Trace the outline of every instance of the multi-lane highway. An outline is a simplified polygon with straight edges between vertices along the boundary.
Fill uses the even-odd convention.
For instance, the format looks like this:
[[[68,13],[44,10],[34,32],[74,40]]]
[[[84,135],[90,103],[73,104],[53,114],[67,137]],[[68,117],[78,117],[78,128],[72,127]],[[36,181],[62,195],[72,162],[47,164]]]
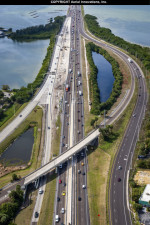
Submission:
[[[132,166],[132,159],[134,152],[135,147],[138,139],[139,133],[143,119],[145,114],[147,99],[147,94],[145,80],[144,76],[141,70],[137,64],[133,61],[129,66],[134,80],[136,76],[138,80],[138,96],[135,108],[131,118],[130,119],[127,129],[115,160],[113,166],[113,170],[112,168],[109,190],[109,216],[110,224],[115,225],[128,225],[132,224],[131,216],[130,211],[129,205],[128,186],[129,171]],[[107,45],[102,41],[98,41],[94,38],[85,33],[83,23],[82,21],[80,30],[82,35],[89,40],[93,41],[97,44],[103,47],[107,48],[111,50],[125,61],[127,62],[128,56],[123,53],[118,49],[111,46]]]
[[[110,224],[114,224],[123,225],[132,224],[128,206],[128,188],[127,177],[131,161],[145,110],[147,97],[144,77],[141,70],[135,62],[130,63],[128,60],[128,56],[117,48],[110,45],[106,45],[103,41],[99,41],[87,34],[84,29],[83,20],[80,6],[70,6],[70,10],[67,17],[71,17],[71,38],[68,77],[66,81],[66,86],[68,83],[69,89],[65,89],[63,110],[64,112],[62,135],[60,150],[61,156],[53,160],[45,166],[26,177],[21,183],[29,184],[34,178],[42,175],[63,162],[62,168],[58,168],[58,174],[55,215],[60,215],[59,216],[59,223],[65,223],[67,220],[67,214],[70,213],[66,211],[68,202],[68,191],[71,191],[72,204],[71,207],[72,210],[71,219],[72,224],[85,225],[90,224],[88,207],[86,175],[86,152],[83,147],[100,134],[99,133],[98,129],[84,139],[84,121],[83,98],[81,62],[80,39],[80,35],[87,39],[92,41],[101,46],[107,48],[112,51],[122,59],[124,60],[130,69],[132,76],[132,86],[128,94],[122,103],[107,121],[107,124],[112,123],[123,111],[129,103],[133,94],[134,90],[135,76],[138,80],[139,92],[136,106],[132,116],[129,122],[129,125],[122,142],[114,163],[110,181],[109,203],[110,219]],[[68,169],[71,165],[72,169],[72,176],[73,178],[71,188],[68,189]],[[72,144],[76,144],[79,140],[83,139],[80,143],[76,145],[67,152],[66,151]],[[68,163],[64,163],[66,159],[73,155],[73,158]],[[70,137],[70,130],[73,125],[73,137]],[[83,149],[81,154],[81,152],[74,156],[79,150]],[[65,213],[61,213],[62,208],[65,208]],[[122,169],[118,169],[120,165]],[[65,195],[62,194],[64,190]],[[54,224],[55,222],[55,216],[54,217]]]

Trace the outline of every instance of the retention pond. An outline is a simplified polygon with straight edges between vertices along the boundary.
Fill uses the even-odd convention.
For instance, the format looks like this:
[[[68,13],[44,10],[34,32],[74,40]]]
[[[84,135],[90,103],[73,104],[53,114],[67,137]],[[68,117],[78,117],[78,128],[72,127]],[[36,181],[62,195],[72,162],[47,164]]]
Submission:
[[[106,102],[108,98],[109,98],[112,91],[114,80],[115,80],[112,71],[112,67],[110,63],[101,55],[99,53],[93,52],[92,51],[92,55],[94,63],[97,67],[98,68],[97,81],[100,92],[100,101],[102,102]]]
[[[16,164],[18,165],[28,163],[30,159],[32,151],[32,149],[34,141],[34,128],[30,128],[14,141],[4,152],[0,157],[0,163],[2,163],[7,166]]]

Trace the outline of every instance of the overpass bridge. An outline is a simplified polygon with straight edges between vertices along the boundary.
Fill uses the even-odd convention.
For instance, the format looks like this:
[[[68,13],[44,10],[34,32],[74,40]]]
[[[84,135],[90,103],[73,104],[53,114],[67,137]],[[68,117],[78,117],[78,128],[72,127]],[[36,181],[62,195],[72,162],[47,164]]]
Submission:
[[[75,154],[80,151],[87,145],[91,142],[98,137],[98,136],[100,133],[98,128],[90,133],[83,139],[75,145],[58,156],[54,159],[49,162],[40,168],[31,173],[25,177],[24,178],[24,184],[25,186],[37,179],[41,176],[45,174],[61,164],[67,160]]]

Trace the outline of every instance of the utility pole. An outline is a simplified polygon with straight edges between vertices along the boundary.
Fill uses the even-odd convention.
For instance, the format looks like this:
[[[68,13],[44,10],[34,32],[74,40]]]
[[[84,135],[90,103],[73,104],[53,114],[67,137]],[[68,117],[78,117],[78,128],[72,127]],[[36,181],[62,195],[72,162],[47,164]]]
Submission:
[[[14,116],[15,114],[15,105],[13,105],[14,111]]]
[[[104,111],[104,128],[106,128],[106,120],[105,113],[105,109]]]

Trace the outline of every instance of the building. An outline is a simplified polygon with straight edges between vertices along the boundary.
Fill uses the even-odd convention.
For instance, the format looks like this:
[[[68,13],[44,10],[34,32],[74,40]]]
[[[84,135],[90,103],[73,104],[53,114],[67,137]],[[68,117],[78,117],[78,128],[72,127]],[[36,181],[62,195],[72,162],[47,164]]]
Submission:
[[[142,204],[144,206],[150,206],[150,184],[147,184],[144,190],[144,191],[139,199],[139,204]]]

